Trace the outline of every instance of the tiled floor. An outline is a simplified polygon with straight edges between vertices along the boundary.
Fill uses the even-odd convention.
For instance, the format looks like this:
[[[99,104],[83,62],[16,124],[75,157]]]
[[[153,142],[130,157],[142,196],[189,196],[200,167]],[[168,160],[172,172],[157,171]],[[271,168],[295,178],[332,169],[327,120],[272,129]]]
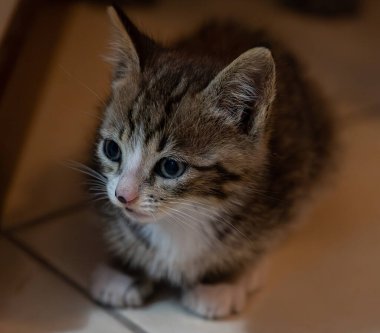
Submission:
[[[40,219],[38,223],[22,226],[7,232],[0,239],[0,332],[12,333],[53,332],[216,333],[306,333],[380,333],[380,122],[380,67],[377,62],[380,57],[379,30],[380,4],[375,1],[367,1],[361,18],[349,20],[323,20],[304,17],[276,8],[270,2],[241,0],[233,2],[211,0],[207,2],[197,1],[161,1],[154,7],[130,9],[131,15],[149,30],[169,40],[192,29],[199,21],[211,15],[224,17],[228,14],[249,24],[252,17],[276,32],[294,48],[306,64],[309,71],[322,85],[329,95],[341,120],[339,132],[342,142],[341,166],[329,189],[315,199],[310,210],[303,218],[306,222],[290,238],[271,255],[262,290],[251,298],[250,304],[242,315],[217,322],[206,321],[190,314],[181,307],[174,298],[161,299],[141,309],[111,310],[102,308],[92,302],[87,293],[88,282],[92,269],[104,256],[96,215],[87,207],[81,207]],[[86,5],[79,5],[73,11],[73,18],[66,38],[75,38],[75,32],[85,25],[94,30],[105,25],[99,8]],[[101,82],[94,87],[95,78],[87,77],[88,69],[80,67],[80,60],[63,51],[58,57],[74,74],[78,72],[81,80],[91,87],[101,90]],[[79,82],[58,79],[61,88],[68,89]],[[47,209],[45,213],[58,211],[68,205],[65,201],[58,208],[55,200],[53,209]],[[71,142],[65,152],[70,152],[70,146],[84,138],[77,126],[78,137]],[[39,145],[36,137],[25,160],[33,159],[33,144]],[[42,116],[36,121],[38,130],[45,122]],[[25,164],[21,173],[31,177]],[[92,21],[81,21],[82,16],[90,16]],[[68,119],[72,121],[76,119],[73,113]],[[52,144],[59,139],[58,133]]]

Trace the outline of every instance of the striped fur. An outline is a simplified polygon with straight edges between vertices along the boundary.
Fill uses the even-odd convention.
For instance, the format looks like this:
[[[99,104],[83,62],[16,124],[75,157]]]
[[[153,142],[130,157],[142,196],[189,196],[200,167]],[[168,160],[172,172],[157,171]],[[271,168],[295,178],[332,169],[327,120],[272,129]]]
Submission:
[[[236,276],[248,266],[255,263],[267,249],[270,240],[289,225],[297,202],[308,194],[312,186],[329,166],[332,143],[332,128],[325,104],[308,81],[304,78],[298,65],[290,54],[260,31],[250,32],[232,25],[215,24],[207,26],[197,34],[174,45],[164,48],[130,27],[132,23],[118,11],[117,30],[115,72],[110,99],[100,127],[97,154],[99,170],[107,179],[106,188],[112,206],[107,206],[106,238],[114,255],[121,259],[126,267],[139,270],[154,281],[162,280],[183,288],[190,288],[203,281],[215,281]],[[139,198],[134,209],[149,216],[140,219],[133,216],[115,199],[115,188],[132,163],[136,163],[133,177],[139,186]],[[156,163],[163,157],[172,157],[187,164],[185,173],[177,179],[164,179],[154,172]],[[120,163],[111,162],[103,153],[103,139],[113,139],[121,148],[123,157]]]

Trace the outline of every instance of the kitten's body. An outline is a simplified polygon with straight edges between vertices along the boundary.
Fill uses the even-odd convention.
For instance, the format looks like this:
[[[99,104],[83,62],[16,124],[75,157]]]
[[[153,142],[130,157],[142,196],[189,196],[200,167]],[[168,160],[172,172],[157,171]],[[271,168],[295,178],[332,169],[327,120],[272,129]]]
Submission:
[[[156,48],[142,60],[139,43],[133,40],[134,32],[127,28],[140,59],[140,67],[129,75],[133,78],[139,71],[138,78],[123,83],[132,67],[120,66],[120,61],[128,62],[128,50],[124,52],[125,59],[118,59],[113,91],[100,132],[102,136],[111,134],[130,147],[126,154],[136,165],[133,175],[138,175],[141,200],[139,205],[154,215],[152,223],[143,223],[137,218],[130,218],[121,207],[109,209],[106,234],[112,252],[119,257],[125,266],[140,271],[150,279],[157,281],[164,280],[187,291],[196,290],[199,299],[199,284],[239,280],[239,276],[257,261],[278,233],[282,233],[291,222],[296,203],[310,192],[311,185],[318,181],[329,161],[332,137],[331,124],[324,104],[304,77],[293,57],[261,32],[251,33],[231,25],[210,25],[192,38],[187,39],[170,48]],[[157,154],[181,156],[189,166],[183,177],[171,182],[150,175],[155,162],[148,161]],[[272,53],[275,65],[275,74],[266,52],[245,53],[257,60],[257,68],[250,68],[250,72],[239,73],[250,59],[228,66],[245,51],[262,46],[268,47]],[[99,152],[102,174],[106,175],[109,184],[120,182],[122,171],[112,171],[112,167],[103,162],[104,157]],[[228,310],[208,313],[194,305],[194,292],[191,299],[183,302],[198,313],[211,317],[225,315],[241,307],[231,305]],[[212,112],[234,112],[235,103],[237,112],[220,117]],[[115,185],[108,190],[111,201]],[[125,169],[134,171],[133,167],[126,162]],[[234,71],[222,71],[230,66]],[[131,82],[139,81],[135,88]],[[249,73],[255,80],[249,81]],[[239,75],[235,77],[235,68]]]

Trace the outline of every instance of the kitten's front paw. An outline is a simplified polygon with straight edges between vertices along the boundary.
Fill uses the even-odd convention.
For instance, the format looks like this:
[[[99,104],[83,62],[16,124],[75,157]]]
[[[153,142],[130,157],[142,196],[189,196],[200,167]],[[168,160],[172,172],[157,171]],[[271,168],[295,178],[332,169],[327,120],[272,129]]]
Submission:
[[[184,306],[193,312],[203,317],[211,319],[221,318],[242,311],[246,303],[247,296],[245,288],[241,288],[239,285],[227,284],[219,284],[211,285],[199,284],[192,289],[185,292],[182,297],[182,302]]]
[[[153,284],[147,281],[140,282],[131,277],[116,270],[110,267],[102,265],[96,269],[93,275],[90,291],[93,298],[98,302],[106,306],[119,307],[137,307],[143,305],[144,301],[153,291]]]

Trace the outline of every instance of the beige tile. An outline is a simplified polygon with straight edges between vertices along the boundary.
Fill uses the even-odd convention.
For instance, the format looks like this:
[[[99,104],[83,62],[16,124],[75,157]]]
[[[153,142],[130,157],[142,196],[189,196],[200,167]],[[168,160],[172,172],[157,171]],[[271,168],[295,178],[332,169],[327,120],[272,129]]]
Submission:
[[[278,332],[281,327],[283,332],[294,332],[327,333],[344,332],[348,333],[361,332],[380,332],[380,319],[378,310],[380,306],[380,268],[379,263],[380,243],[380,182],[378,170],[380,169],[380,121],[373,123],[363,123],[344,131],[343,138],[345,153],[343,159],[344,163],[332,189],[322,198],[318,199],[308,218],[309,222],[292,235],[290,240],[273,254],[266,285],[258,302],[252,312],[251,326],[257,332],[267,333]]]
[[[251,331],[246,327],[246,323],[250,315],[247,311],[241,315],[224,320],[212,321],[200,318],[184,310],[176,301],[172,300],[173,301],[162,301],[148,306],[144,309],[133,309],[120,311],[121,314],[128,317],[132,321],[137,323],[147,331],[153,333],[175,333],[179,332],[184,333],[192,333],[196,332],[203,333],[248,333]]]
[[[284,333],[307,332],[323,333],[350,332],[372,333],[380,330],[380,320],[378,314],[380,298],[378,254],[380,250],[380,207],[378,203],[380,192],[378,171],[380,167],[380,122],[367,121],[346,127],[341,133],[343,145],[340,169],[329,186],[329,190],[322,193],[315,199],[309,213],[304,216],[305,223],[281,246],[269,258],[269,267],[261,292],[252,298],[249,308],[242,316],[219,322],[209,322],[198,318],[183,310],[175,300],[158,302],[141,309],[120,311],[122,314],[150,332],[246,332],[267,333],[280,331]],[[18,233],[17,237],[31,247],[57,267],[85,287],[92,268],[103,256],[99,234],[95,226],[97,218],[88,210],[55,221],[30,228]]]
[[[54,220],[42,224],[25,228],[15,234],[16,237],[26,243],[47,260],[77,282],[81,286],[87,288],[90,277],[90,274],[96,266],[98,262],[105,259],[105,246],[102,241],[99,217],[90,209],[84,209]]]
[[[380,67],[376,62],[380,55],[380,50],[378,32],[380,28],[378,17],[380,10],[380,3],[376,1],[362,1],[363,7],[357,17],[338,19],[324,19],[306,15],[302,15],[292,11],[268,5],[262,8],[260,21],[294,51],[304,64],[307,71],[312,79],[320,83],[324,91],[332,101],[342,107],[344,112],[349,112],[380,102],[378,92],[380,88]],[[241,11],[245,21],[254,25],[256,21],[248,11]]]
[[[93,305],[86,299],[47,270],[5,239],[0,239],[0,265],[2,269],[0,277],[0,293],[1,297],[0,308],[0,332],[13,333],[76,332],[100,332],[130,332],[127,328],[97,307]]]
[[[83,287],[87,289],[91,273],[95,266],[104,259],[104,255],[101,237],[97,227],[98,217],[90,210],[85,210],[47,223],[30,227],[16,234],[16,238],[27,244],[35,251]],[[121,310],[120,314],[152,333],[165,332],[175,332],[191,333],[195,332],[226,333],[232,332],[236,333],[244,332],[244,321],[241,316],[225,322],[209,322],[194,316],[182,309],[176,301],[161,301],[140,309]]]

